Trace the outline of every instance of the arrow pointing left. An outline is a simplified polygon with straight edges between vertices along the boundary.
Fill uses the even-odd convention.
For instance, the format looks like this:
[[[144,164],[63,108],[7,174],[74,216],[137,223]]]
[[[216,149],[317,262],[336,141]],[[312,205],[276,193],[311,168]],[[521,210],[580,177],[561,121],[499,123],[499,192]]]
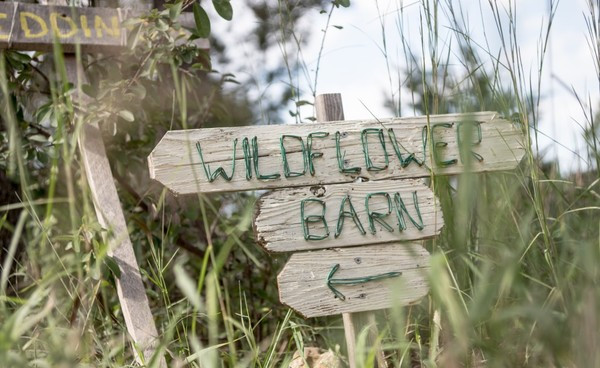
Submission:
[[[287,305],[306,317],[311,317],[331,315],[389,308],[393,305],[407,305],[417,302],[428,293],[427,277],[430,255],[418,242],[403,242],[356,247],[337,248],[318,251],[294,253],[278,276],[279,289],[281,302]]]
[[[378,280],[389,278],[397,277],[403,274],[400,272],[389,272],[371,276],[358,277],[341,279],[333,279],[334,274],[337,272],[340,267],[340,264],[335,264],[332,268],[328,276],[326,281],[327,285],[334,294],[339,298],[344,301],[346,300],[345,295],[335,288],[334,285],[356,285]]]

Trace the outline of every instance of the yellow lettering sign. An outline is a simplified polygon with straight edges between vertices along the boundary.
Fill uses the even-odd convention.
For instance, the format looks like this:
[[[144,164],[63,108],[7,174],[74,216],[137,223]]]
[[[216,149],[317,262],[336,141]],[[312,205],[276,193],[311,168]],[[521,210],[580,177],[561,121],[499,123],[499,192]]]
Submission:
[[[9,35],[7,34],[0,34],[0,40],[7,40],[9,39]],[[0,13],[0,19],[5,19],[7,18],[7,14],[5,13]],[[0,27],[0,32],[2,31],[2,27]]]
[[[94,25],[97,35],[99,38],[103,37],[103,31],[110,35],[114,37],[120,37],[121,32],[119,22],[116,16],[111,17],[111,27],[108,27],[104,21],[100,16],[96,15],[95,18]]]
[[[21,29],[23,30],[25,38],[37,38],[44,37],[48,32],[48,27],[44,20],[40,17],[33,13],[29,12],[21,12],[20,15]],[[28,18],[38,23],[40,29],[38,33],[33,33],[29,25]]]
[[[50,21],[53,32],[55,35],[62,39],[67,38],[73,37],[78,31],[77,25],[75,23],[70,17],[54,12],[50,12]],[[63,33],[58,24],[58,19],[62,19],[70,28],[69,32]]]
[[[89,38],[92,36],[92,32],[90,28],[89,28],[87,16],[85,15],[81,15],[80,18],[81,27],[84,33],[85,37]]]

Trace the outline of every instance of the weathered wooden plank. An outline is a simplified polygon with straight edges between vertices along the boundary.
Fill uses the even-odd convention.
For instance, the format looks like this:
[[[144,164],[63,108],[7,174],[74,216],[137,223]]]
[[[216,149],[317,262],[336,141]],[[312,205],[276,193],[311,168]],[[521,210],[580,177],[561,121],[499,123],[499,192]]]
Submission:
[[[48,5],[43,5],[13,2],[0,2],[0,48],[24,50],[47,51],[52,50],[55,38],[62,45],[64,52],[73,52],[79,43],[83,52],[92,52],[107,51],[126,46],[127,42],[127,29],[122,26],[123,20],[139,15],[139,11],[135,12],[127,9],[99,8],[88,8]],[[197,43],[198,47],[208,48],[208,40],[202,40]],[[189,15],[186,14],[185,23],[190,23]]]
[[[361,177],[371,180],[426,177],[430,175],[430,166],[436,174],[457,174],[466,171],[466,162],[470,160],[470,171],[483,172],[514,169],[525,153],[522,132],[510,122],[496,117],[496,112],[483,113],[442,115],[425,117],[331,122],[314,124],[257,126],[237,128],[219,128],[173,131],[167,132],[148,158],[151,177],[177,193],[184,194],[200,192],[204,193],[277,188],[352,182]],[[298,177],[286,177],[280,139],[284,135],[300,136],[307,152],[309,133],[328,132],[327,138],[312,138],[312,154],[322,153],[321,157],[313,157],[314,175],[310,173],[308,154],[304,155],[299,139],[287,137],[284,143],[290,172],[306,172]],[[481,130],[481,142],[470,149],[481,157],[481,162],[463,150],[462,157],[458,145],[458,126],[463,133],[471,126],[479,126]],[[259,174],[279,174],[277,179],[257,179],[251,141],[255,136],[257,141]],[[396,146],[405,161],[412,152],[422,165],[411,161],[406,167],[398,157],[390,136],[390,130],[395,134]],[[360,138],[365,129],[382,129],[385,151],[379,141],[377,134],[367,134],[365,146]],[[221,176],[210,182],[204,169],[213,174],[221,167],[232,180],[228,181]],[[374,167],[385,167],[386,156],[390,164],[380,171],[368,170],[364,147],[368,148],[370,161]],[[360,167],[360,173],[341,173],[339,167],[338,156],[345,168]],[[437,163],[431,147],[435,147],[439,162],[457,160],[445,166]],[[235,140],[235,170],[232,170],[233,149]],[[339,132],[339,154],[336,143],[336,132]],[[197,148],[199,142],[203,157],[203,162]],[[243,143],[246,138],[249,144],[246,151]],[[478,140],[471,136],[473,143]]]
[[[322,316],[389,308],[393,305],[408,305],[416,302],[428,292],[427,273],[429,266],[429,253],[417,243],[405,243],[368,246],[295,253],[278,276],[280,298],[282,302],[306,317]],[[342,279],[354,279],[382,275],[399,272],[402,274],[377,280],[354,284],[336,284]],[[335,282],[328,287],[328,277]],[[339,265],[336,272],[331,275],[333,268]],[[337,296],[330,286],[336,289],[339,294]]]
[[[109,240],[109,253],[117,263],[121,272],[121,276],[115,280],[122,313],[128,331],[133,341],[146,360],[138,359],[147,362],[154,353],[159,343],[159,337],[149,305],[132,244],[128,233],[127,226],[121,207],[102,139],[101,133],[97,124],[84,124],[79,142],[84,166],[88,183],[89,183],[99,223],[104,227],[111,230],[114,235]],[[160,358],[161,366],[166,366],[164,358]]]
[[[120,277],[115,279],[117,291],[125,324],[130,335],[135,345],[135,353],[140,363],[148,363],[157,348],[159,337],[150,308],[132,244],[128,232],[127,226],[118,196],[98,124],[83,124],[78,140],[83,165],[99,223],[104,227],[111,230],[112,236],[108,239],[109,245],[109,254],[114,258],[121,272]],[[66,55],[64,59],[68,80],[78,86],[88,81],[75,56]],[[74,97],[84,104],[90,98],[79,91]],[[157,361],[159,367],[166,367],[166,362],[163,357],[159,357]],[[58,3],[65,0],[53,0]]]
[[[258,199],[254,222],[254,231],[258,243],[270,251],[281,252],[341,247],[422,239],[434,237],[439,233],[443,225],[443,218],[441,208],[433,192],[419,180],[405,179],[305,187],[276,190],[263,195]],[[388,208],[387,196],[379,194],[369,196],[369,212],[387,213],[391,209],[391,213],[382,219],[394,230],[390,231],[373,219],[375,233],[372,232],[366,206],[367,195],[376,193],[388,193],[392,207]],[[321,240],[308,240],[306,234],[316,236],[328,236]],[[404,230],[400,231],[400,223],[396,210],[402,215]],[[407,214],[395,199],[396,192],[402,201]],[[352,207],[355,211],[361,228],[357,225],[352,216]],[[327,230],[323,221],[316,218],[321,216],[324,208]],[[315,216],[312,223],[306,220],[308,216]],[[342,225],[337,235],[338,222]],[[339,216],[343,210],[346,216]],[[417,223],[412,223],[411,218]]]

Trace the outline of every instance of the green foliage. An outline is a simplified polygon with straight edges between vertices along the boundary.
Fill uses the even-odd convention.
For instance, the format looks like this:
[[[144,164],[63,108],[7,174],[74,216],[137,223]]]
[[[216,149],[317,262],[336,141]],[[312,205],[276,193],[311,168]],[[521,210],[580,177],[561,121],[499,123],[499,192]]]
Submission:
[[[350,5],[350,0],[336,0],[332,3],[337,7],[341,6],[344,7],[349,7]]]
[[[110,252],[108,239],[115,235],[98,225],[76,141],[83,123],[99,122],[153,314],[169,366],[287,366],[296,350],[315,345],[344,354],[343,330],[340,317],[303,320],[278,302],[275,278],[286,257],[267,254],[254,243],[251,226],[255,193],[177,198],[148,179],[146,157],[165,131],[172,129],[248,125],[259,118],[247,93],[253,86],[235,84],[235,75],[214,72],[208,52],[193,45],[193,39],[210,36],[215,54],[221,51],[217,35],[211,35],[210,20],[198,1],[176,1],[130,22],[130,47],[120,54],[80,55],[88,79],[84,84],[64,80],[62,57],[3,50],[0,61],[0,363],[8,367],[53,366],[114,367],[135,366],[135,354],[126,330],[114,280],[121,272]],[[528,143],[526,160],[512,173],[465,174],[452,178],[434,176],[427,179],[441,201],[445,224],[442,236],[425,242],[432,255],[430,274],[431,295],[419,304],[378,313],[380,336],[376,339],[391,365],[404,367],[423,366],[597,366],[600,362],[598,314],[600,310],[600,234],[597,167],[563,177],[552,162],[543,162]],[[540,75],[524,77],[509,42],[503,59],[474,45],[452,4],[423,0],[421,6],[422,48],[419,52],[406,48],[407,64],[402,77],[413,114],[495,110],[515,120],[532,143],[537,136],[539,98],[525,85]],[[349,5],[350,1],[310,1],[293,7],[288,2],[248,4],[258,21],[252,33],[258,52],[266,52],[277,33],[282,49],[304,46],[293,27],[307,9],[328,5],[327,26],[332,12]],[[265,101],[265,115],[282,113],[276,107],[291,100],[299,107],[314,103],[293,84],[292,74],[302,67],[288,62],[297,57],[285,55],[286,66],[265,73],[268,83],[288,74],[290,84],[280,101]],[[452,25],[454,43],[440,50],[437,31],[442,13]],[[372,366],[375,357],[364,332],[359,333],[358,359],[360,366]],[[598,159],[597,123],[592,111],[587,129],[588,157]],[[182,35],[178,17],[191,6],[197,26],[192,33]],[[214,0],[213,7],[222,18],[234,21],[230,1]],[[510,28],[519,22],[491,2],[492,12]],[[394,113],[403,114],[398,95],[390,93],[390,106]],[[448,55],[451,50],[461,63],[458,72],[452,70]],[[83,103],[73,99],[79,87],[90,99]],[[589,21],[597,19],[598,7],[590,6]],[[237,88],[233,95],[224,92],[224,84]],[[317,67],[311,93],[316,94]],[[298,109],[291,114],[300,121]]]
[[[213,0],[212,2],[214,7],[217,12],[222,18],[226,20],[231,21],[233,16],[233,9],[230,0]]]
[[[196,30],[196,34],[200,37],[207,38],[210,34],[211,28],[210,24],[210,20],[207,14],[201,6],[197,2],[193,4],[193,12],[196,25],[197,29]]]

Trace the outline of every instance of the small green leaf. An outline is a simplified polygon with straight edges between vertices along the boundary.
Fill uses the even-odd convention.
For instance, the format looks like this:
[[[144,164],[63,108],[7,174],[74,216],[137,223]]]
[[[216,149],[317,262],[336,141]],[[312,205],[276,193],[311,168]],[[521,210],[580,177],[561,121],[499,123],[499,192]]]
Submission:
[[[341,6],[346,8],[350,6],[350,0],[336,0],[332,3],[336,6],[339,7],[341,4]]]
[[[35,115],[36,121],[38,123],[44,122],[46,120],[50,120],[51,115],[53,112],[51,102],[43,105],[36,111]]]
[[[193,6],[193,11],[196,27],[196,33],[199,37],[203,38],[207,38],[210,34],[211,30],[210,20],[207,14],[203,8],[196,2]]]
[[[135,119],[133,113],[127,110],[122,110],[118,112],[118,116],[129,122],[133,122]]]
[[[173,4],[169,6],[169,16],[172,21],[176,20],[176,19],[180,14],[182,10],[182,6],[183,4],[182,2],[178,2],[180,3]]]
[[[169,25],[162,19],[158,18],[160,19],[157,19],[156,24],[157,29],[164,32],[168,30],[169,29]]]
[[[127,19],[122,22],[122,26],[128,28],[128,27],[132,27],[138,24],[140,24],[144,21],[142,19],[138,17],[133,17],[135,18],[129,18]]]
[[[81,87],[82,91],[87,95],[93,98],[96,97],[97,92],[92,85],[88,84],[83,84]]]
[[[295,102],[296,106],[298,107],[306,105],[312,105],[312,103],[308,101],[304,100],[300,100]]]
[[[229,0],[213,0],[213,5],[218,14],[223,18],[229,21],[232,20],[233,12],[233,10]]]
[[[116,261],[112,257],[108,256],[107,255],[104,259],[105,264],[111,272],[116,278],[120,278],[121,274],[121,271]]]
[[[37,142],[44,143],[48,142],[48,138],[43,135],[39,134],[35,134],[30,136],[27,138],[31,141]]]

